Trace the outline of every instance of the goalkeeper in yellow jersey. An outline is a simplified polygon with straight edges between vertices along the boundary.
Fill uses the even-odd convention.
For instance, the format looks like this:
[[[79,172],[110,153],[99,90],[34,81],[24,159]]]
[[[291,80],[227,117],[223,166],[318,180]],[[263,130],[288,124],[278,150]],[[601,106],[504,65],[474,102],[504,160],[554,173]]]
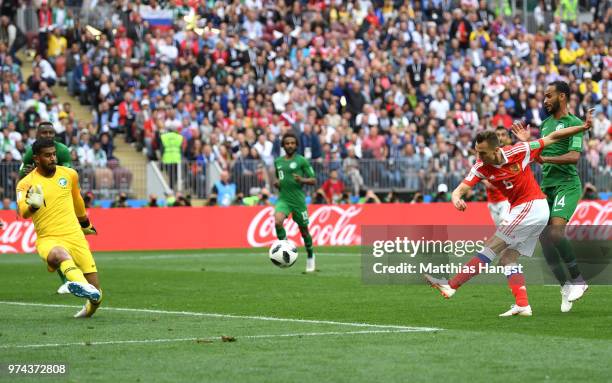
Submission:
[[[78,175],[75,170],[57,165],[57,157],[54,141],[50,139],[40,138],[32,146],[34,160],[36,168],[17,184],[17,202],[19,215],[24,218],[32,218],[37,236],[36,247],[39,254],[46,263],[49,271],[61,270],[68,280],[68,290],[75,296],[87,299],[85,306],[74,317],[91,317],[101,303],[102,295],[99,285],[96,265],[84,235],[96,233],[87,216],[83,199],[80,194]]]

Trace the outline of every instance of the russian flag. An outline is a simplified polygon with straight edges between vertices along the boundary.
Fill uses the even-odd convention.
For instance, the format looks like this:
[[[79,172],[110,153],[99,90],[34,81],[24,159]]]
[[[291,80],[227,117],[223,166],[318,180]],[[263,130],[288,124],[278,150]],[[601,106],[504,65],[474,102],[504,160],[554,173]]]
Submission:
[[[151,28],[171,29],[173,24],[173,10],[143,10],[141,13],[141,17],[148,22]]]

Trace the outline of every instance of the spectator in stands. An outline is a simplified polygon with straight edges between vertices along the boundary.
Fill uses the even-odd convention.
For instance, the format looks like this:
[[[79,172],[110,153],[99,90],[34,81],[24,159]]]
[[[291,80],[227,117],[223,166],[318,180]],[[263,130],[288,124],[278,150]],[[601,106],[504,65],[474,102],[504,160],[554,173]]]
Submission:
[[[119,126],[121,130],[125,132],[125,136],[126,142],[131,143],[135,141],[137,136],[137,130],[134,124],[136,119],[136,115],[140,112],[140,106],[138,102],[133,99],[132,92],[126,92],[122,101],[118,104]]]
[[[218,204],[221,206],[229,206],[235,198],[236,194],[236,184],[230,181],[230,174],[226,171],[222,171],[220,175],[220,180],[216,181],[213,186],[211,193],[215,195],[215,200],[218,200]]]
[[[607,118],[603,111],[597,113],[596,117],[593,121],[593,136],[599,139],[603,139],[605,136],[608,130],[611,125],[610,119]]]
[[[338,203],[341,197],[344,192],[345,187],[342,181],[338,177],[338,170],[332,170],[329,177],[323,184],[321,187],[324,193],[328,203]]]
[[[310,160],[315,160],[321,157],[321,146],[319,137],[313,130],[311,124],[305,124],[302,132],[299,136],[299,153],[307,159]]]
[[[16,26],[6,14],[5,14],[0,17],[0,43],[4,44],[8,54],[15,60],[19,63],[15,55],[18,50],[23,47],[26,43],[26,39],[22,31],[18,28]]]
[[[117,195],[115,199],[111,205],[112,208],[125,208],[129,207],[127,203],[127,197],[126,193],[122,192]]]
[[[387,195],[384,200],[385,203],[398,203],[402,202],[396,191],[392,189]]]
[[[56,60],[60,57],[63,57],[67,49],[67,39],[61,34],[62,30],[58,27],[52,26],[48,29],[51,31],[49,38],[47,56],[51,64],[55,66],[60,63]]]
[[[348,153],[347,157],[343,161],[343,172],[346,178],[352,189],[353,195],[359,195],[360,191],[364,186],[364,182],[363,178],[360,173],[359,166],[359,160],[356,156],[354,146],[350,146],[348,149]]]
[[[1,210],[13,210],[11,206],[12,201],[11,198],[6,197],[2,199],[2,206]]]
[[[589,183],[585,183],[582,199],[585,200],[598,200],[599,196],[596,188],[593,184]]]
[[[377,204],[381,203],[381,200],[380,199],[373,190],[367,190],[364,197],[363,196],[363,201],[359,201],[362,203],[368,204],[370,203]]]
[[[437,192],[438,190],[437,194],[433,197],[432,202],[449,202],[450,200],[450,196],[448,192],[448,186],[443,183],[438,185]]]
[[[40,71],[40,76],[45,83],[50,87],[54,86],[57,80],[57,75],[52,65],[49,61],[45,59],[43,55],[39,54],[35,56],[33,64],[33,68],[40,68],[41,72]]]
[[[149,198],[147,205],[149,207],[159,207],[157,199],[157,195],[155,194],[151,194],[150,193]]]
[[[96,140],[93,144],[91,157],[93,157],[93,163],[95,178],[95,189],[111,189],[114,183],[113,173],[112,170],[107,167],[108,162],[106,152],[102,149],[100,141]]]

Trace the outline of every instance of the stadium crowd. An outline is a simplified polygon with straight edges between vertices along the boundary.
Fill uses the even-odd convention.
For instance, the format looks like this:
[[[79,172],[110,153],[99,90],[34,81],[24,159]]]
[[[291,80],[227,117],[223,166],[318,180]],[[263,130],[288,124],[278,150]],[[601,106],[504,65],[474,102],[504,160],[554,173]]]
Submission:
[[[612,155],[612,38],[612,7],[609,0],[583,2],[593,18],[580,23],[578,0],[541,1],[528,4],[535,28],[530,34],[521,15],[512,16],[509,1],[441,0],[405,1],[294,1],[116,0],[98,1],[95,10],[85,8],[83,12],[104,14],[104,21],[88,28],[62,0],[43,0],[26,5],[37,7],[39,31],[33,38],[37,50],[31,78],[21,79],[11,40],[12,15],[6,10],[0,26],[0,59],[2,66],[1,162],[18,162],[25,146],[33,139],[32,129],[38,119],[54,122],[59,138],[73,149],[76,161],[97,166],[113,158],[113,142],[118,132],[151,160],[161,160],[174,188],[178,166],[182,167],[186,191],[202,198],[210,193],[204,188],[208,163],[216,163],[237,186],[237,195],[256,196],[272,188],[274,157],[281,155],[280,136],[291,129],[300,137],[299,151],[314,164],[321,191],[313,190],[313,197],[338,202],[353,195],[365,198],[368,189],[409,190],[422,194],[447,192],[459,183],[473,161],[472,138],[483,129],[509,128],[515,119],[523,119],[535,129],[547,117],[542,106],[544,85],[559,78],[571,83],[570,112],[582,118],[589,107],[596,106],[595,127],[585,143],[580,166],[582,180],[607,191]],[[69,92],[93,110],[93,121],[75,121],[68,104],[58,105],[49,86],[65,83]],[[342,182],[342,193],[332,192]]]

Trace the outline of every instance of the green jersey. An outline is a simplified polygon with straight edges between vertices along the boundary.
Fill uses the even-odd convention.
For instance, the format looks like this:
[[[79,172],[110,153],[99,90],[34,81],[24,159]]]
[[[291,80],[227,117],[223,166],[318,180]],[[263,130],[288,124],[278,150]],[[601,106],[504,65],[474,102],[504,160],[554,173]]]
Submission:
[[[302,156],[296,153],[290,160],[285,157],[280,157],[275,160],[275,168],[277,177],[279,181],[279,199],[295,206],[305,205],[305,195],[302,189],[302,185],[295,180],[294,175],[298,175],[304,178],[311,178],[315,176],[313,168],[308,161]]]
[[[57,157],[57,163],[58,165],[71,168],[72,166],[72,160],[69,148],[63,144],[58,142],[55,142],[56,153]],[[25,170],[26,166],[34,164],[32,148],[29,147],[23,157],[23,162],[20,167],[19,172],[20,178],[22,178],[26,175]]]
[[[580,180],[575,164],[553,164],[545,163],[542,167],[543,180],[540,186],[544,187],[562,184],[580,184]],[[583,133],[580,133],[564,139],[552,145],[546,146],[540,155],[544,157],[560,156],[572,151],[581,152],[583,144]],[[556,121],[553,116],[550,116],[542,122],[541,129],[541,136],[545,137],[558,130],[570,127],[582,125],[584,122],[574,115],[569,114]]]

